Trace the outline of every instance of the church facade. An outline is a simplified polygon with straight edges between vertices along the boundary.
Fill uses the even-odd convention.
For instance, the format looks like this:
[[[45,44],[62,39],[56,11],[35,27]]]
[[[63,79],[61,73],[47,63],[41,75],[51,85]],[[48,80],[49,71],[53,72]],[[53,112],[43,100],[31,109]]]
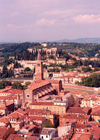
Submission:
[[[26,105],[31,103],[46,95],[56,94],[60,95],[59,94],[62,89],[62,83],[61,81],[51,80],[43,80],[43,61],[41,60],[41,56],[39,52],[38,53],[36,64],[36,71],[35,76],[36,74],[35,81],[33,78],[33,81],[23,93],[23,107],[27,106]]]

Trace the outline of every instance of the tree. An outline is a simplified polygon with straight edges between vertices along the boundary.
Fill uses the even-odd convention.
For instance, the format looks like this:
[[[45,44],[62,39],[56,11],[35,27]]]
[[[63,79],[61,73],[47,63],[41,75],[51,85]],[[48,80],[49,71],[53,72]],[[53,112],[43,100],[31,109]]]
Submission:
[[[3,65],[7,65],[6,66],[10,64],[15,62],[12,58],[10,59],[6,59],[3,61]]]
[[[54,59],[55,60],[56,59],[55,56],[51,55],[50,54],[49,59]]]
[[[47,69],[47,65],[45,64],[43,64],[43,68]]]
[[[26,50],[26,52],[25,50],[22,54],[22,59],[25,60],[29,60],[30,58],[30,52]]]
[[[35,60],[35,57],[33,53],[33,49],[30,57],[30,60]]]
[[[28,88],[27,87],[32,83],[30,82],[26,82],[24,86],[23,87],[24,90]]]
[[[84,77],[82,78],[82,82],[79,82],[79,84],[92,87],[100,87],[100,74],[97,74],[95,73],[93,74],[88,77]],[[77,84],[78,84],[78,83],[77,82]]]
[[[3,66],[2,74],[2,78],[4,78],[8,77],[8,70],[6,65]]]
[[[14,65],[14,68],[18,68],[21,67],[21,64],[16,61]]]
[[[23,88],[23,87],[20,82],[14,82],[12,85],[14,89],[18,89],[22,90]]]
[[[43,127],[52,128],[54,128],[53,123],[52,125],[51,121],[47,120],[43,123]]]
[[[11,68],[8,72],[8,77],[13,77],[14,76],[14,72]]]
[[[27,67],[23,70],[26,71],[30,71],[32,70],[28,67]]]
[[[3,81],[1,82],[0,83],[0,89],[2,89],[6,87],[7,86],[11,86],[11,82],[7,81]]]
[[[92,71],[92,70],[88,65],[84,70],[84,72],[88,72]]]

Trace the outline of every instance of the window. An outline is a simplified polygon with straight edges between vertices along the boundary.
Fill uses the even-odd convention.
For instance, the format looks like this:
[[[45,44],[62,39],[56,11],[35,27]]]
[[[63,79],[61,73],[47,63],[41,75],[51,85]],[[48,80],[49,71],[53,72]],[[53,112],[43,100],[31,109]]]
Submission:
[[[30,96],[28,93],[27,95],[28,99]]]
[[[43,140],[43,135],[42,138]]]
[[[48,135],[46,135],[46,138],[48,138]]]

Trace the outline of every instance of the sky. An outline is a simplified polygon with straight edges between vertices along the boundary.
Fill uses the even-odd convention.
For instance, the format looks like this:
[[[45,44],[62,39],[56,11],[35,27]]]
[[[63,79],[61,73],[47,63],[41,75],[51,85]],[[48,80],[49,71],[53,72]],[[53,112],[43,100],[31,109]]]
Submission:
[[[100,26],[100,0],[0,0],[0,42],[23,42],[30,41],[28,42],[45,41],[55,41],[63,39],[71,39],[84,38],[88,37],[91,38],[96,37],[100,37],[100,30],[99,32]]]

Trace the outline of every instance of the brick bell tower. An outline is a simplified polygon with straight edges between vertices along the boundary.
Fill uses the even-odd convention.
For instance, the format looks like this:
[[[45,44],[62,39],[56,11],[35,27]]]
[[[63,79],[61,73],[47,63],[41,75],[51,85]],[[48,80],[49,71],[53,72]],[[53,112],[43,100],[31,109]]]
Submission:
[[[38,53],[36,65],[36,80],[43,80],[43,61],[41,60],[41,56],[38,50]]]

